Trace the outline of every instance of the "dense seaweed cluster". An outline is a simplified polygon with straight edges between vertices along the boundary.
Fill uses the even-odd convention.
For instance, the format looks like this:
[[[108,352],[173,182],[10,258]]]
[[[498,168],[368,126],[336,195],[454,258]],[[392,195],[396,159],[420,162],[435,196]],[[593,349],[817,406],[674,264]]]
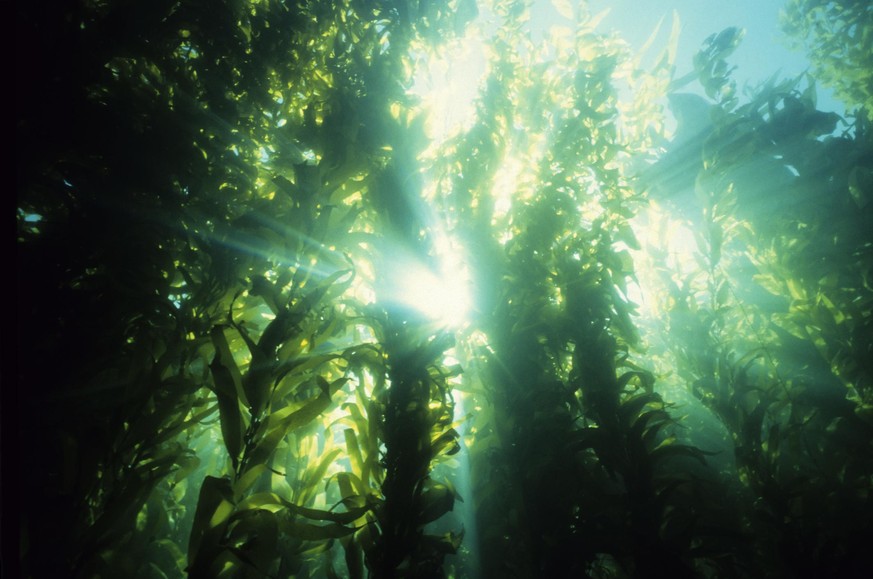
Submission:
[[[16,494],[20,549],[2,564],[26,577],[524,577],[862,577],[873,517],[873,146],[866,75],[839,75],[824,50],[872,35],[871,12],[835,3],[791,2],[785,24],[813,49],[854,111],[843,116],[817,110],[815,79],[773,79],[740,95],[727,62],[743,35],[736,27],[711,36],[694,58],[694,75],[674,80],[677,30],[649,67],[582,5],[554,2],[568,24],[532,41],[527,2],[258,0],[184,1],[82,0],[59,7],[36,1],[17,7],[24,42],[17,115],[17,388],[4,384],[4,445],[18,446],[14,462],[4,448],[4,492]],[[428,110],[413,89],[422,66],[471,30],[484,36],[488,62],[470,121],[436,142],[428,138]],[[445,238],[466,247],[473,306],[463,327],[451,327],[415,309],[396,269],[412,262],[437,273]],[[688,260],[680,260],[669,242],[678,230],[689,232]],[[848,25],[825,27],[825,10],[835,11]],[[668,138],[667,95],[679,128]],[[491,24],[470,27],[480,11]],[[676,92],[690,84],[701,96]]]

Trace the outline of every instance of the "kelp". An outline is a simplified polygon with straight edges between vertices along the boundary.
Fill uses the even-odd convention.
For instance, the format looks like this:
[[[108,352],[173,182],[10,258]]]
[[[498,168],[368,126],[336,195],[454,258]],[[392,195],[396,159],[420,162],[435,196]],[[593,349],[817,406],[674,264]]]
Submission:
[[[737,491],[742,497],[745,538],[755,556],[749,571],[756,575],[861,574],[858,537],[867,533],[864,482],[829,471],[837,464],[855,474],[870,467],[870,448],[847,443],[849,430],[864,439],[869,428],[863,393],[867,388],[865,321],[869,300],[866,282],[870,218],[867,204],[858,204],[846,176],[868,163],[869,151],[863,113],[846,130],[837,131],[844,118],[815,109],[815,84],[811,79],[803,90],[799,79],[762,84],[742,103],[732,97],[718,97],[712,115],[713,129],[698,143],[701,162],[696,179],[698,271],[687,274],[663,271],[671,302],[668,346],[676,355],[677,369],[694,395],[723,423],[732,437],[737,471]],[[752,271],[756,285],[748,283]]]
[[[478,325],[487,343],[469,354],[481,385],[473,390],[478,404],[492,409],[475,419],[473,487],[483,576],[599,576],[618,572],[636,576],[667,572],[689,577],[728,550],[710,540],[704,550],[688,496],[704,492],[694,477],[671,473],[669,465],[685,459],[705,463],[704,453],[669,434],[676,426],[654,386],[654,375],[629,360],[630,350],[639,343],[626,288],[634,273],[629,253],[615,248],[617,242],[638,246],[627,220],[640,202],[622,175],[621,151],[645,148],[644,142],[623,141],[614,128],[618,114],[611,77],[622,58],[620,48],[590,31],[583,17],[577,25],[575,50],[562,53],[557,62],[537,61],[530,65],[519,55],[529,41],[513,27],[519,14],[506,6],[507,38],[501,38],[478,108],[477,125],[447,144],[461,163],[449,167],[441,188],[458,203],[464,235],[477,247]],[[502,214],[496,208],[490,188],[514,187],[511,207]],[[521,167],[514,184],[500,179],[500,172]],[[518,136],[507,130],[525,118],[526,134]],[[540,149],[527,148],[539,138],[545,145]],[[598,54],[586,61],[580,54]]]
[[[23,353],[20,382],[40,385],[21,399],[27,417],[22,435],[47,452],[33,453],[24,472],[31,505],[23,523],[25,573],[37,576],[142,576],[187,574],[194,576],[324,573],[329,564],[320,557],[338,540],[351,552],[364,544],[382,479],[377,407],[368,404],[374,378],[360,369],[372,331],[348,297],[359,278],[347,255],[359,250],[349,233],[360,226],[360,193],[390,157],[381,120],[370,110],[405,100],[399,89],[409,43],[417,40],[416,28],[437,39],[443,30],[463,29],[464,19],[439,7],[409,13],[393,5],[251,3],[134,5],[111,3],[83,3],[60,13],[31,5],[20,12],[27,30],[57,32],[59,44],[34,46],[34,70],[41,70],[23,104],[19,135],[24,152],[19,174],[20,216],[38,213],[42,227],[20,227],[22,295],[33,319],[21,328],[26,341],[43,345]],[[432,486],[422,504],[427,521],[445,513],[442,487]],[[346,443],[320,443],[346,409]],[[353,470],[340,478],[335,471],[339,456],[355,455]],[[384,383],[385,365],[368,363],[367,370]],[[52,465],[49,477],[40,479],[42,460]],[[364,131],[354,108],[363,105]],[[134,568],[130,562],[144,558],[151,564]],[[327,491],[338,504],[324,505]],[[342,488],[323,488],[332,479]]]
[[[790,0],[780,14],[782,28],[787,34],[787,39],[792,47],[803,50],[812,63],[812,75],[826,86],[830,87],[851,111],[858,106],[859,116],[865,116],[869,122],[873,108],[869,67],[871,48],[871,39],[868,32],[873,21],[873,11],[867,4],[842,1],[826,2],[820,0]]]
[[[425,526],[452,510],[455,497],[450,487],[433,480],[430,475],[431,467],[443,457],[455,454],[459,449],[454,421],[454,406],[447,380],[452,374],[438,362],[452,343],[452,338],[440,334],[422,338],[415,324],[389,311],[380,329],[389,386],[379,393],[381,416],[369,418],[376,421],[378,436],[385,448],[381,464],[384,475],[381,485],[381,495],[375,504],[372,544],[365,552],[366,565],[372,577],[443,577],[442,558],[456,551],[461,536],[453,532],[442,537],[424,533]]]
[[[596,31],[601,17],[562,1],[554,4],[566,21],[536,45],[526,30],[529,2],[493,2],[487,10],[497,21],[472,120],[439,143],[426,142],[426,110],[411,92],[419,61],[435,54],[477,12],[472,2],[84,2],[54,12],[37,3],[19,8],[30,57],[18,126],[19,365],[20,437],[27,445],[20,469],[24,577],[552,577],[747,577],[860,574],[869,530],[870,424],[870,126],[864,111],[844,117],[817,110],[813,79],[773,79],[740,95],[728,61],[744,32],[731,28],[707,38],[687,77],[673,79],[679,24],[648,72],[618,38]],[[393,270],[407,258],[433,269],[445,233],[468,245],[475,304],[466,326],[456,332],[392,299]],[[651,201],[671,205],[697,244],[688,264],[644,240],[637,218]],[[707,97],[669,96],[679,129],[667,142],[662,96],[695,80]],[[644,298],[661,320],[646,319],[632,294],[646,272],[658,275],[662,285]],[[476,521],[449,516],[463,499]],[[728,436],[711,448],[713,423]],[[650,272],[640,271],[642,250],[653,258]]]

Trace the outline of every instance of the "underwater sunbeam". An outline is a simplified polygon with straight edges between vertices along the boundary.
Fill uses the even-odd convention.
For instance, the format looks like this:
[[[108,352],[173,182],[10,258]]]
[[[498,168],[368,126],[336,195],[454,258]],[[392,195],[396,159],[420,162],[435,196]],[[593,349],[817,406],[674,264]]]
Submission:
[[[460,248],[444,233],[435,233],[432,259],[425,263],[417,257],[395,247],[385,252],[382,276],[376,280],[377,294],[385,303],[413,310],[445,329],[458,330],[465,326],[472,308],[472,295],[469,270]]]
[[[399,277],[399,302],[420,312],[433,321],[454,328],[459,328],[465,323],[470,307],[469,291],[464,280],[453,276],[446,270],[440,276],[420,265],[404,268]]]

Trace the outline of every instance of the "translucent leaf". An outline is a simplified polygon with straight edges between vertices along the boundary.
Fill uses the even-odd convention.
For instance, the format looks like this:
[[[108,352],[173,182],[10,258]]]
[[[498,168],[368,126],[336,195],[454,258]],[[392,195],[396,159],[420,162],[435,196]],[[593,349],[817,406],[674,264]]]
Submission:
[[[426,523],[436,520],[452,510],[454,505],[454,494],[450,488],[442,484],[434,483],[426,490],[421,494],[422,510],[419,516],[419,522]]]
[[[308,468],[301,478],[302,482],[301,487],[296,496],[296,500],[305,503],[311,499],[322,482],[325,474],[327,470],[342,453],[341,449],[336,448],[324,454],[316,466]]]
[[[342,538],[353,533],[357,530],[352,527],[347,527],[337,524],[317,525],[306,523],[297,522],[288,517],[284,517],[280,525],[283,532],[293,537],[305,540],[315,541]]]
[[[657,37],[663,24],[664,17],[662,16],[658,21],[653,30],[647,39],[643,44],[639,51],[640,56],[650,49]],[[674,9],[674,18],[676,13]]]
[[[595,29],[599,25],[602,20],[608,16],[611,11],[611,8],[607,8],[594,15],[584,24],[587,29]]]
[[[179,466],[173,476],[173,481],[177,484],[184,479],[196,469],[200,464],[200,458],[191,450],[187,448],[184,453],[178,457],[176,462]]]
[[[364,579],[364,556],[362,547],[359,541],[355,540],[355,537],[343,537],[341,540],[345,553],[345,560],[350,579]]]
[[[850,171],[848,179],[848,185],[850,194],[853,200],[859,209],[864,209],[869,204],[873,190],[873,172],[868,168],[857,166]]]
[[[345,429],[344,434],[346,445],[351,462],[353,471],[356,475],[362,478],[363,468],[363,460],[355,431],[352,429]]]
[[[619,227],[618,231],[615,238],[618,241],[624,242],[629,248],[640,251],[641,247],[633,230],[627,222],[622,222]]]
[[[229,455],[235,466],[242,450],[242,433],[244,429],[244,424],[240,406],[240,400],[241,384],[237,381],[238,371],[234,374],[229,367],[236,368],[232,358],[228,362],[217,347],[215,356],[210,366],[218,402],[222,434],[223,440]]]
[[[672,15],[672,25],[666,49],[666,54],[667,60],[665,64],[672,68],[675,64],[677,53],[680,35],[682,28],[680,16],[678,11],[674,9]]]
[[[267,471],[267,465],[263,463],[259,463],[254,465],[249,469],[238,479],[234,485],[234,489],[237,495],[241,495],[245,493],[263,473]]]
[[[563,17],[567,19],[574,20],[574,9],[571,0],[551,0],[551,2],[556,11]]]
[[[232,496],[230,481],[226,477],[220,478],[207,476],[201,486],[189,541],[188,560],[193,564],[197,557],[205,540],[210,539],[217,541],[220,536],[221,532],[212,532],[215,525],[211,524],[219,511],[226,512],[225,504],[229,503]],[[224,520],[219,518],[217,524]]]
[[[265,433],[252,453],[250,459],[253,464],[265,463],[272,455],[280,441],[288,434],[309,424],[331,405],[331,386],[320,376],[316,378],[325,385],[324,392],[309,399],[302,405],[292,411],[286,408],[273,414],[264,424]]]
[[[772,295],[778,296],[783,295],[784,289],[782,283],[772,275],[768,274],[756,274],[752,277],[759,285]]]
[[[277,546],[279,525],[275,514],[267,510],[258,509],[243,511],[237,514],[228,526],[228,534],[226,541],[234,554],[246,563],[254,567],[263,574],[267,574],[274,560],[278,557]]]

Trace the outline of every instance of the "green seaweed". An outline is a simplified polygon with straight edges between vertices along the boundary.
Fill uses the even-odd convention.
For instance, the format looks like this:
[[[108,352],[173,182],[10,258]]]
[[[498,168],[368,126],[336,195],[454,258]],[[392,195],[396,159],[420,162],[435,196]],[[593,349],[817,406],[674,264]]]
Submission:
[[[420,66],[463,35],[479,9],[474,2],[242,1],[129,2],[85,1],[50,10],[40,1],[19,8],[19,28],[27,35],[17,123],[17,384],[3,389],[13,409],[20,461],[2,465],[20,509],[20,568],[23,577],[744,577],[863,576],[870,527],[869,484],[873,469],[872,240],[873,149],[863,55],[870,11],[843,3],[789,2],[784,21],[813,52],[813,74],[738,90],[729,61],[744,35],[736,26],[710,36],[693,59],[693,73],[674,80],[679,24],[649,70],[583,6],[555,3],[572,28],[551,30],[538,46],[526,28],[530,2],[489,3],[488,62],[469,122],[438,143],[428,139],[426,107],[410,92]],[[447,232],[468,248],[474,305],[463,328],[450,328],[391,298],[403,292],[391,271],[412,261],[436,272],[442,238]],[[817,109],[816,80],[835,85],[854,113],[842,115]],[[689,260],[680,262],[667,239],[680,226],[688,231]],[[664,96],[680,126],[666,139]],[[671,92],[696,82],[703,97]],[[642,304],[632,296],[650,278]],[[658,206],[668,214],[658,234]]]

